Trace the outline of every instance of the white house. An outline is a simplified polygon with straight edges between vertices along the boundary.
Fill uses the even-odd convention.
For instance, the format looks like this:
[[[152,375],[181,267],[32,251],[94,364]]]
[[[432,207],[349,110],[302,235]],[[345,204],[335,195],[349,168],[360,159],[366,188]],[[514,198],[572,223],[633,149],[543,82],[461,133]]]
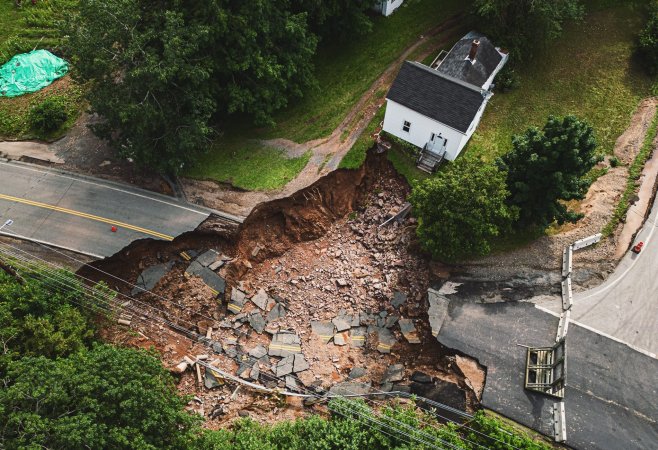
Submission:
[[[494,78],[507,61],[509,55],[494,46],[485,36],[471,32],[458,41],[441,61],[435,60],[431,67],[415,62],[405,61],[386,98],[387,102],[383,130],[420,148],[419,168],[432,172],[443,158],[450,160],[456,159],[477,127],[487,104],[493,94],[490,90]]]
[[[402,4],[404,0],[381,0],[374,3],[373,9],[378,12],[385,16],[389,16]]]

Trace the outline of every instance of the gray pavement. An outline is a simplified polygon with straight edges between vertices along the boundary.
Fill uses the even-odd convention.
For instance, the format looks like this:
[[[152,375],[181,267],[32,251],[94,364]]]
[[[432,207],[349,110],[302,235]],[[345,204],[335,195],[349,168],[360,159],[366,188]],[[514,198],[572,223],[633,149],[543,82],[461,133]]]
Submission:
[[[120,184],[26,164],[0,161],[0,225],[10,218],[15,222],[1,233],[52,245],[97,257],[111,256],[134,240],[145,238],[171,240],[182,233],[193,230],[211,214],[210,210],[185,203],[166,196]],[[117,227],[117,232],[110,231],[113,225]]]
[[[578,449],[653,449],[658,447],[658,392],[657,388],[658,360],[630,349],[626,345],[571,323],[567,337],[567,386],[565,396],[567,424],[567,444]],[[554,342],[558,319],[528,303],[466,304],[452,301],[437,337],[442,344],[470,355],[487,367],[487,380],[482,400],[483,405],[549,436],[553,434],[551,407],[555,401],[550,397],[526,391],[523,387],[526,348],[518,345],[549,346]]]
[[[634,242],[644,241],[642,252],[638,254],[628,251],[613,274],[602,284],[594,289],[574,294],[574,303],[572,307],[570,321],[627,344],[633,348],[655,357],[658,352],[658,234],[656,234],[656,219],[658,215],[658,205],[656,205]],[[556,313],[561,312],[560,302],[548,300],[536,303],[540,306]],[[574,266],[573,270],[577,272],[579,267]]]

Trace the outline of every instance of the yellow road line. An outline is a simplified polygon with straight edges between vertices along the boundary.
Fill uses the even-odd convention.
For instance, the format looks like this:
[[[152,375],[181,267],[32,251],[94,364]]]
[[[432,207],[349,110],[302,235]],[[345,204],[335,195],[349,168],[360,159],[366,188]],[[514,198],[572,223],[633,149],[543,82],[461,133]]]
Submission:
[[[0,194],[0,199],[6,200],[55,211],[72,215],[124,228],[150,235],[166,240],[171,241],[175,238],[174,237],[148,229],[122,222],[116,221],[102,217],[48,204],[25,199],[2,194]]]

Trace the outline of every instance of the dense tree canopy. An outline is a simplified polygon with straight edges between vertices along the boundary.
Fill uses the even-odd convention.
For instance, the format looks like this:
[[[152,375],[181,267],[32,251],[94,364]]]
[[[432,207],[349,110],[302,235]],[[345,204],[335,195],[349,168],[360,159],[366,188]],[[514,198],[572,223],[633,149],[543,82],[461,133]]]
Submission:
[[[77,305],[81,300],[81,296],[74,291],[66,292],[50,292],[44,288],[43,282],[27,278],[24,285],[17,283],[15,279],[0,270],[0,350],[5,361],[24,355],[54,357],[65,356],[86,347],[94,336],[94,331],[89,318]],[[63,272],[57,275],[64,282],[74,285],[78,282]]]
[[[410,201],[419,220],[417,233],[424,248],[437,258],[451,262],[472,256],[483,255],[490,251],[490,239],[509,229],[516,216],[515,208],[507,205],[506,200],[509,195],[505,183],[505,174],[492,164],[460,158],[435,176],[414,186],[410,197]]]
[[[66,358],[25,357],[9,364],[0,395],[0,439],[8,448],[46,448],[69,449],[103,448],[126,449],[154,449],[185,448],[184,443],[190,441],[189,433],[198,420],[183,409],[185,401],[176,395],[172,376],[166,372],[157,358],[144,352],[104,345],[96,345],[91,350],[74,354]]]
[[[649,16],[646,24],[638,36],[638,53],[647,71],[652,75],[658,75],[658,0],[653,0],[649,6]]]
[[[337,38],[343,40],[350,36],[367,32],[371,29],[372,23],[366,12],[374,4],[369,0],[292,0],[292,11],[307,13],[311,31],[319,35],[322,39],[333,40]]]
[[[559,118],[550,116],[542,130],[533,127],[512,138],[513,149],[502,157],[501,164],[508,172],[507,184],[511,193],[510,203],[520,209],[520,224],[546,226],[556,220],[560,225],[566,221],[577,221],[581,216],[567,210],[562,200],[582,199],[589,186],[589,180],[583,178],[601,158],[595,153],[596,145],[592,127],[573,116]]]
[[[505,47],[514,52],[514,60],[529,59],[537,48],[560,35],[565,21],[578,19],[582,17],[583,7],[580,0],[475,0],[475,9],[479,24],[479,29],[489,35],[497,44]]]
[[[81,0],[79,13],[72,22],[70,44],[79,77],[92,82],[89,97],[92,110],[101,115],[105,122],[95,128],[101,136],[109,139],[124,157],[131,157],[141,164],[163,171],[176,171],[191,161],[206,147],[213,133],[210,121],[214,114],[241,112],[251,115],[257,123],[269,123],[272,112],[286,105],[290,98],[297,96],[314,81],[311,61],[318,39],[308,31],[305,13],[292,13],[284,5],[266,0],[231,1],[217,0],[195,4],[173,0],[165,0],[155,3],[144,0]]]

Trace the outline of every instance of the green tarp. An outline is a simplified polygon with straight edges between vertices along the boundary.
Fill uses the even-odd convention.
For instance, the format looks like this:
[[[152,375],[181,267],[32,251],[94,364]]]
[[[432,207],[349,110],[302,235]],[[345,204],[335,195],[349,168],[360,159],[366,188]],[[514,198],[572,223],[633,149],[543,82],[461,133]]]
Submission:
[[[10,60],[0,68],[0,96],[13,97],[21,95],[26,93],[35,92],[51,84],[54,80],[63,76],[68,72],[68,63],[62,59],[45,50],[36,50],[31,52],[17,55]]]

